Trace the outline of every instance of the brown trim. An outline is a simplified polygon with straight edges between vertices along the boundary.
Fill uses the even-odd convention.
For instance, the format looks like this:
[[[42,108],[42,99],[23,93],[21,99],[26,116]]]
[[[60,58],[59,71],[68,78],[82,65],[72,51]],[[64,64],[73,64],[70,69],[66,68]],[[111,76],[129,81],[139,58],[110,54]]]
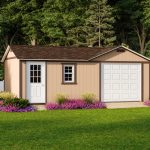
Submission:
[[[45,59],[41,60],[32,60],[28,59],[30,60],[24,60],[27,61],[41,61],[52,62],[56,62],[64,64],[63,63],[65,64],[66,62],[66,64],[71,63],[96,63],[103,62],[107,63],[112,62],[116,63],[120,62],[125,63],[149,63],[149,61],[93,61],[95,60],[91,61],[86,61],[88,60],[83,61],[79,60],[80,61],[76,60],[78,61],[72,60],[68,61],[64,60],[60,61],[62,60],[43,60]],[[22,60],[24,59],[19,59]]]
[[[105,63],[143,63],[141,64],[145,63],[148,63],[149,65],[149,62],[141,61],[100,61],[98,62]]]
[[[101,101],[101,61],[99,64],[99,101]]]
[[[143,103],[144,97],[144,66],[142,62],[141,67],[141,100]]]
[[[47,103],[45,103],[29,103],[32,105],[43,105]]]
[[[19,96],[21,99],[22,95],[22,61],[19,60]]]
[[[65,85],[70,85],[77,84],[77,64],[75,63],[62,63],[62,84]],[[64,82],[64,65],[74,65],[74,82],[68,83]]]

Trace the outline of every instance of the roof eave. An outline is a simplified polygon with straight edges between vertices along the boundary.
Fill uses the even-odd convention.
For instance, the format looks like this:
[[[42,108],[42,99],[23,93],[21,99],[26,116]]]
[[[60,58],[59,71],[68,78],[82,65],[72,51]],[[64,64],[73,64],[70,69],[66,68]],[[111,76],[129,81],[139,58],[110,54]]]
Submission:
[[[1,60],[1,62],[2,64],[5,60],[10,50],[10,46],[8,45],[6,50],[5,51],[5,52]]]
[[[102,54],[99,54],[87,60],[90,61],[97,58],[98,57],[102,56],[115,50],[119,48],[123,48],[141,57],[149,61],[150,61],[150,59],[132,50],[131,49],[124,46],[119,46],[115,48],[114,48],[109,51],[106,52]]]
[[[74,61],[79,62],[77,61],[86,62],[89,60],[77,59],[20,59],[20,60],[24,61],[22,60],[27,61],[38,61],[36,60],[41,61]]]

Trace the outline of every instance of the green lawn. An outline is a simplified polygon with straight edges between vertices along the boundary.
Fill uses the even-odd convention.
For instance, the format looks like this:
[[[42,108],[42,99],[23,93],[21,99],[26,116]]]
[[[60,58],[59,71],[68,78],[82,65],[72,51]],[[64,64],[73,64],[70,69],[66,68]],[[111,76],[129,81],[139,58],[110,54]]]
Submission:
[[[120,150],[129,149],[138,150],[150,149],[150,108],[138,108],[136,109],[121,109],[107,110],[109,109],[101,110],[65,110],[49,111],[26,113],[0,113],[0,150],[31,150],[29,149],[36,150],[81,150],[98,150],[96,149]]]

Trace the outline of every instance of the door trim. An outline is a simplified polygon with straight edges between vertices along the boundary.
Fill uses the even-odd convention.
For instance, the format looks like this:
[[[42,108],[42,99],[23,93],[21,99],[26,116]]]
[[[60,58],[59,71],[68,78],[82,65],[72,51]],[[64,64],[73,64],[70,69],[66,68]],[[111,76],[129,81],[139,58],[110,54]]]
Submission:
[[[47,98],[46,100],[47,94],[46,96],[47,92],[46,93],[47,87],[46,89],[47,83],[46,85],[47,81],[47,65],[46,61],[26,61],[25,65],[26,65],[25,69],[26,67],[25,71],[26,69],[26,83],[25,81],[26,86],[25,84],[26,90],[26,98],[29,100],[30,104],[36,105],[41,104],[46,104],[47,102]],[[41,102],[37,103],[31,103],[28,97],[28,86],[29,82],[28,69],[28,64],[30,64],[31,63],[35,64],[39,63],[43,63],[45,66],[45,76],[44,74],[45,78],[45,88],[44,86],[45,90],[44,95],[45,93],[44,98],[44,102],[40,103]]]

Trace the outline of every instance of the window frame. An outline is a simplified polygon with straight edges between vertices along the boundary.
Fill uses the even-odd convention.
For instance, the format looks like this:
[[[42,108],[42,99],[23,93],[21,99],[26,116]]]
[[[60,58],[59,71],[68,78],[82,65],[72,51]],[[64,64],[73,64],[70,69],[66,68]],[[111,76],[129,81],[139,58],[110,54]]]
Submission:
[[[77,84],[76,81],[76,64],[67,63],[63,63],[62,66],[62,84]],[[72,67],[72,81],[65,81],[65,67]],[[68,72],[68,74],[69,74],[69,73]],[[71,74],[71,73],[70,72],[70,74]]]
[[[41,69],[41,65],[37,64],[30,64],[30,73],[29,71],[30,75],[30,84],[38,84],[42,82]],[[36,70],[35,68],[36,66]]]

